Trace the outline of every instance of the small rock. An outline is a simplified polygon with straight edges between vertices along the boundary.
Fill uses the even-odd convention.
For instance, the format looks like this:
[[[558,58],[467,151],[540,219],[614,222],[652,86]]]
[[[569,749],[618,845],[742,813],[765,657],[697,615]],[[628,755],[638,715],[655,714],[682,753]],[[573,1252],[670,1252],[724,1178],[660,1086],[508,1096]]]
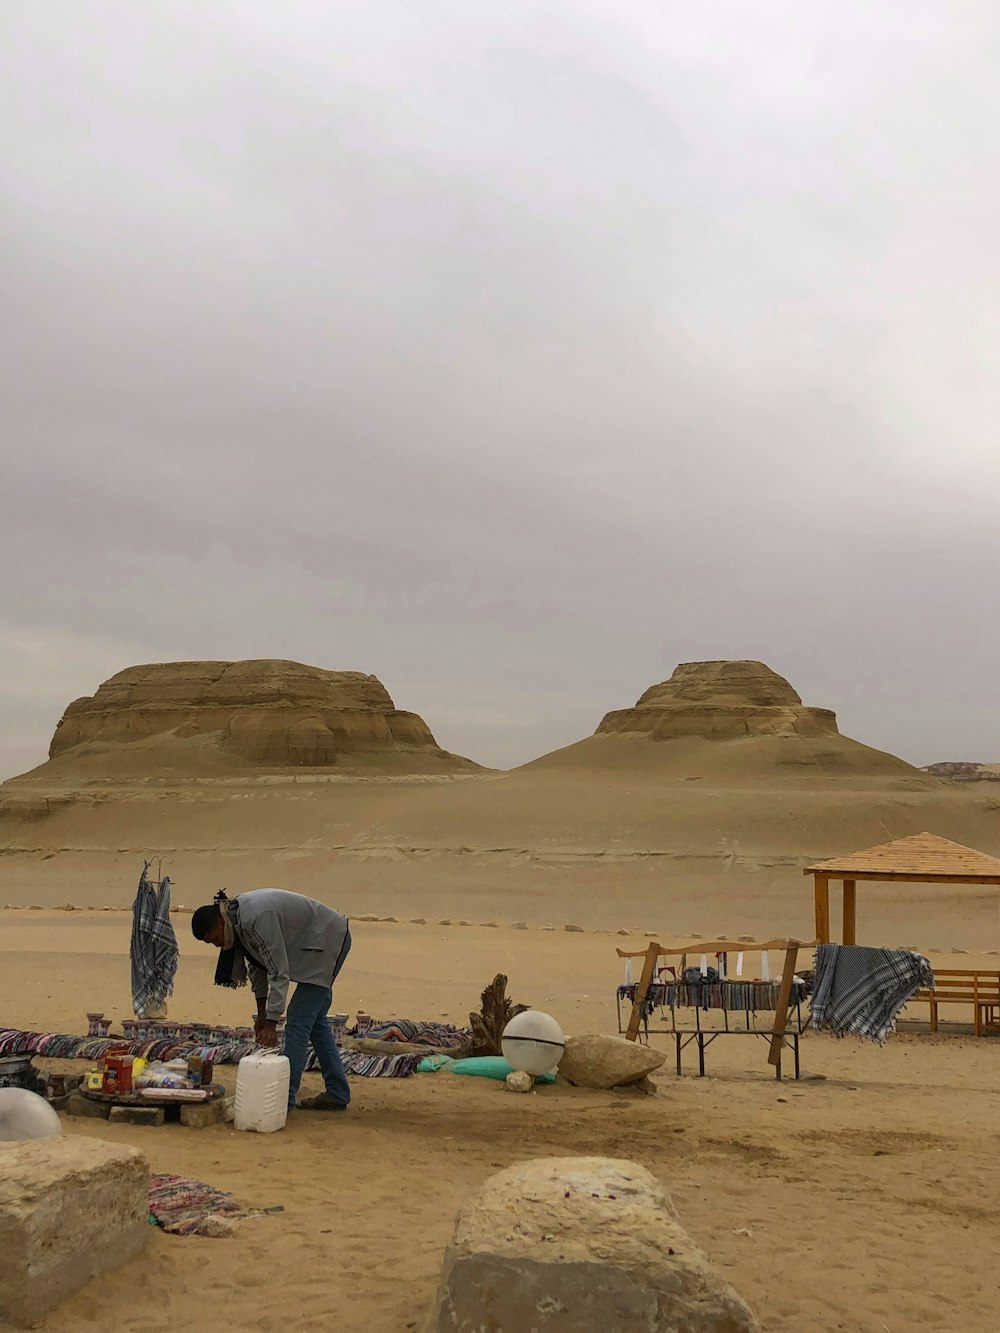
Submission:
[[[497,923],[492,921],[487,922],[483,922],[478,924],[483,928],[497,928]]]
[[[620,928],[617,932],[618,935],[623,936],[628,936],[632,933],[629,929]]]
[[[566,924],[564,927],[564,931],[574,933],[584,933],[584,928],[575,924]]]
[[[71,912],[77,910],[74,904],[68,903],[61,909],[66,912]]]
[[[410,924],[425,925],[427,921],[423,918],[410,918]]]
[[[229,1238],[235,1235],[237,1228],[236,1222],[232,1219],[223,1215],[213,1214],[206,1218],[197,1229],[196,1234],[212,1238]]]
[[[534,1085],[534,1078],[528,1073],[521,1071],[515,1071],[507,1075],[505,1082],[508,1090],[517,1093],[527,1093],[531,1091]]]
[[[451,926],[452,924],[451,919],[444,919],[437,922],[441,926]]]
[[[511,928],[517,930],[527,930],[528,926],[526,922],[520,921],[512,924]]]
[[[741,935],[737,937],[739,942],[750,943],[755,943],[755,937],[747,935]]]

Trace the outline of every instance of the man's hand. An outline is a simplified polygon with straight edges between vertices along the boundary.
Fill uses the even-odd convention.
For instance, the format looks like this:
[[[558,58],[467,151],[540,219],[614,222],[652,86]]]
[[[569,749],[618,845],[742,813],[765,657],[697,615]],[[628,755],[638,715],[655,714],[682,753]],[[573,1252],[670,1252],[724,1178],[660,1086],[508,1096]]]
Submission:
[[[255,1025],[257,1042],[261,1047],[272,1048],[277,1047],[277,1025],[276,1020],[259,1019]]]

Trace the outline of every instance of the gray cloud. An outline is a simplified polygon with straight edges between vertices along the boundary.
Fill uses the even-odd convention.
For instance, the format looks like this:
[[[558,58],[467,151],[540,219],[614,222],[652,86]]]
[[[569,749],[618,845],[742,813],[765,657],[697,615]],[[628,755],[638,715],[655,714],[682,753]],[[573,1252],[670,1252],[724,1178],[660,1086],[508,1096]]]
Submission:
[[[993,85],[1000,21],[987,3],[576,3],[160,4],[11,0],[0,62],[5,428],[0,616],[0,773],[39,761],[63,705],[130,661],[275,655],[379,674],[400,705],[423,713],[443,744],[485,762],[508,766],[579,737],[683,659],[754,655],[788,675],[807,701],[838,708],[845,731],[912,759],[999,758],[992,611],[1000,453],[996,446],[997,98]]]

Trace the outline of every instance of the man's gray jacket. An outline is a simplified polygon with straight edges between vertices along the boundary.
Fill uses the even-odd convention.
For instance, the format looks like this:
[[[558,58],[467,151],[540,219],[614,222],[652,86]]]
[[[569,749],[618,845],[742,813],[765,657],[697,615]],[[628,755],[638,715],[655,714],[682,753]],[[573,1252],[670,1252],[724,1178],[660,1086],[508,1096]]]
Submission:
[[[349,926],[347,919],[337,911],[313,899],[281,889],[263,888],[243,893],[234,899],[229,910],[235,933],[244,949],[249,976],[255,996],[267,998],[266,1017],[275,1021],[282,1017],[286,1006],[290,980],[329,987],[345,948]]]

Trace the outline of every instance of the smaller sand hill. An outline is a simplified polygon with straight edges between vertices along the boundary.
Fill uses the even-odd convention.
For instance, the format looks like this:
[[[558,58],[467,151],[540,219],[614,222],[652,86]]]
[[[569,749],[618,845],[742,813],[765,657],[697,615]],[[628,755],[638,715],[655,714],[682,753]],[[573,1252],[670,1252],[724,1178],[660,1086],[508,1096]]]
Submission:
[[[426,723],[415,713],[398,710],[383,685],[371,674],[331,671],[290,661],[265,659],[233,662],[200,661],[144,665],[127,668],[104,682],[94,694],[71,702],[57,726],[50,747],[50,761],[26,777],[132,779],[146,775],[206,777],[257,770],[276,771],[311,768],[398,773],[442,773],[478,771],[478,765],[440,749]]]
[[[897,777],[930,787],[935,781],[905,761],[840,735],[834,711],[805,705],[790,683],[760,661],[730,660],[678,664],[670,678],[645,690],[634,707],[609,712],[589,738],[542,757],[520,770],[598,770],[654,777],[706,778],[723,784],[758,781],[761,777]]]

